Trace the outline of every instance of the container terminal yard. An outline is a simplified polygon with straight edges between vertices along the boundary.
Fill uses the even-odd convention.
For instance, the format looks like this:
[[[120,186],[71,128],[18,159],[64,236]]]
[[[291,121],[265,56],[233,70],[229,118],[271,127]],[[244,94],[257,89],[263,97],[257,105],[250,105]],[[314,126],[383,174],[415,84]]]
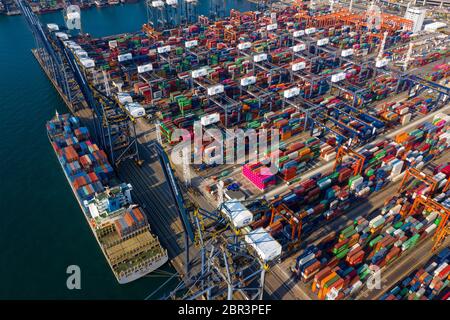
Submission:
[[[196,16],[196,1],[169,2],[155,1],[149,3],[149,22],[135,33],[96,38],[53,24],[42,25],[26,0],[17,0],[17,6],[26,19],[36,41],[34,56],[72,113],[89,132],[92,140],[105,154],[119,180],[129,183],[133,200],[145,213],[151,229],[166,250],[181,282],[164,298],[181,299],[299,299],[303,300],[384,299],[447,299],[449,278],[448,253],[450,174],[450,107],[447,102],[450,95],[450,73],[448,36],[438,31],[422,31],[423,18],[412,16],[407,18],[389,13],[378,13],[373,5],[363,8],[345,4],[314,4],[297,1],[288,5],[267,7],[265,1],[258,2],[258,12],[231,11],[229,16]],[[181,4],[185,7],[183,25],[173,26],[168,16],[176,13]],[[371,287],[377,269],[381,275],[381,285],[376,290]],[[93,186],[86,203],[99,196]],[[149,299],[166,290],[162,287],[148,295]],[[70,168],[76,165],[66,158]],[[377,14],[378,23],[370,18]]]

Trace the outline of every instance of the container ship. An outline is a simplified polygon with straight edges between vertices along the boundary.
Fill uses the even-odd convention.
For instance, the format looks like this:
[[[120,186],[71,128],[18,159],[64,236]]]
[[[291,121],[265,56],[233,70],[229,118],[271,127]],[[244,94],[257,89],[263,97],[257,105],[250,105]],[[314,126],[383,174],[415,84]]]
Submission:
[[[68,114],[60,115],[56,113],[55,117],[46,123],[48,137],[68,181],[86,219],[119,284],[125,284],[140,278],[162,266],[168,259],[167,250],[162,247],[157,237],[152,234],[145,213],[138,205],[133,204],[131,196],[132,185],[118,181],[104,151],[91,141],[88,129],[80,125],[79,119]]]

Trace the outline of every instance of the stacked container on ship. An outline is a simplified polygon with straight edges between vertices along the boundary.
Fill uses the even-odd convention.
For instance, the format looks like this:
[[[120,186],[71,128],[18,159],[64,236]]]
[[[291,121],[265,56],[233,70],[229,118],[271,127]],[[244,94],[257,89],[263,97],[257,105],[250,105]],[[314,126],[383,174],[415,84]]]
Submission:
[[[132,185],[118,181],[104,151],[98,148],[96,144],[91,142],[88,129],[81,126],[78,118],[66,114],[59,116],[57,112],[55,117],[46,124],[49,139],[74,194],[118,282],[122,284],[133,281],[153,271],[161,266],[168,260],[167,251],[161,247],[158,239],[152,234],[146,217],[141,208],[132,203],[131,195]]]

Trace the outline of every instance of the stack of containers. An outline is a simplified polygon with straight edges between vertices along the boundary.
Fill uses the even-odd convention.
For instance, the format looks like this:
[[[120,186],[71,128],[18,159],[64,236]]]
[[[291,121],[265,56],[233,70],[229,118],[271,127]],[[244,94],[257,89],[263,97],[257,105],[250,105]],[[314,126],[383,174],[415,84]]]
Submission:
[[[363,98],[367,102],[379,101],[384,99],[395,91],[397,85],[398,79],[395,78],[388,75],[383,75],[378,77],[373,81],[369,85],[370,92],[366,93]]]
[[[259,189],[263,190],[267,189],[270,185],[276,184],[276,175],[271,172],[270,168],[266,166],[261,163],[255,163],[253,164],[246,164],[242,167],[242,171],[243,175]]]
[[[445,78],[447,78],[450,73],[450,64],[446,63],[444,64],[439,64],[433,67],[433,72],[428,74],[424,76],[424,78],[430,81],[434,81],[435,82]]]
[[[324,161],[328,161],[327,162],[335,159],[337,154],[336,153],[336,148],[333,146],[327,143],[325,143],[321,145],[320,152],[320,156]]]
[[[268,129],[275,128],[280,131],[280,140],[285,140],[300,133],[304,131],[304,116],[297,112],[295,108],[291,107],[283,110],[272,112],[268,112],[263,115],[263,117],[257,120],[250,122],[247,126],[254,129],[263,128]]]
[[[315,138],[311,138],[303,142],[293,142],[285,146],[281,145],[279,150],[272,150],[272,153],[277,153],[279,156],[278,167],[278,171],[281,177],[286,181],[292,180],[294,178],[301,172],[306,169],[308,162],[318,159],[320,155],[320,148],[321,144],[319,139]],[[260,189],[263,190],[269,185],[276,184],[276,177],[274,173],[269,173],[269,172],[266,166],[260,163],[255,163],[244,165],[242,171],[245,177],[246,177]],[[269,154],[267,158],[271,158]],[[275,123],[281,122],[280,120]]]
[[[301,172],[305,170],[307,163],[318,158],[320,154],[320,140],[316,138],[310,138],[303,143],[301,142],[294,142],[289,144],[285,147],[280,148],[279,168],[282,178],[286,181],[291,180]]]
[[[78,197],[82,200],[88,200],[96,194],[104,191],[103,185],[109,184],[114,175],[114,171],[108,160],[104,151],[99,149],[98,146],[90,141],[88,129],[84,127],[80,127],[79,119],[65,115],[59,115],[47,123],[47,131],[52,142],[52,145]]]
[[[448,149],[448,139],[441,136],[448,133],[442,123],[442,118],[438,117],[432,122],[436,125],[425,125],[420,131],[426,130],[432,132],[433,136],[425,134],[419,135],[416,129],[407,134],[413,137],[414,143],[407,139],[402,143],[398,143],[387,140],[367,146],[360,153],[365,159],[361,174],[354,176],[354,169],[355,161],[344,163],[337,167],[337,172],[325,173],[319,173],[297,184],[293,184],[292,188],[278,197],[275,204],[283,203],[295,213],[304,213],[303,224],[303,231],[307,232],[316,227],[319,221],[331,219],[348,211],[351,204],[365,198],[372,193],[381,189],[392,181],[400,178],[407,168],[414,166],[420,168],[435,156]],[[439,177],[439,186],[443,186],[445,183],[442,173]]]
[[[145,216],[142,212],[138,206],[133,208],[128,208],[124,214],[119,216],[117,220],[114,223],[116,229],[120,236],[123,237],[127,236],[133,232],[145,226],[147,223]]]
[[[319,299],[329,299],[333,287],[338,291],[337,299],[347,298],[356,294],[370,275],[372,266],[382,268],[390,264],[403,254],[414,248],[419,241],[431,236],[439,222],[436,212],[423,212],[403,219],[399,212],[400,206],[394,204],[389,205],[382,210],[383,213],[369,220],[361,217],[356,219],[352,224],[341,231],[338,236],[332,235],[321,241],[317,246],[313,245],[309,246],[305,249],[307,259],[314,259],[312,264],[316,261],[320,261],[306,272],[305,265],[305,254],[301,255],[293,269],[297,276],[304,282],[309,282],[312,278],[311,272],[313,272],[312,290]],[[315,253],[313,257],[308,256],[311,252]]]
[[[380,298],[382,300],[438,300],[436,299],[448,300],[450,295],[450,290],[449,286],[450,282],[450,250],[447,246],[441,252],[430,259],[425,266],[415,271],[400,281],[391,289]]]

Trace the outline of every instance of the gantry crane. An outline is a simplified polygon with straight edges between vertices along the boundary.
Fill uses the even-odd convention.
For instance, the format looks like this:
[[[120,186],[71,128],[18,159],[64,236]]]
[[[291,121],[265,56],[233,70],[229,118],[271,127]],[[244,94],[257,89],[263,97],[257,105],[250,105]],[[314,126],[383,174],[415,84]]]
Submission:
[[[356,164],[354,168],[354,175],[357,175],[362,173],[363,168],[365,160],[365,157],[352,149],[346,146],[341,146],[338,150],[335,161],[333,169],[335,172],[338,166],[338,165],[342,164],[343,158],[346,156],[350,156],[357,159]]]
[[[444,193],[448,191],[450,188],[450,178],[448,178],[446,183],[443,188],[442,192]]]
[[[249,231],[234,225],[231,218],[223,213],[223,204],[216,210],[210,212],[198,207],[190,210],[185,202],[173,171],[169,158],[161,145],[155,142],[152,148],[157,153],[172,195],[175,201],[178,213],[183,225],[185,246],[185,261],[186,273],[182,282],[169,294],[169,298],[173,298],[184,291],[184,299],[195,299],[203,297],[207,299],[220,299],[224,297],[230,300],[238,296],[250,300],[263,298],[265,274],[273,260],[267,261],[260,257],[248,242],[246,237],[251,234],[255,237],[255,230]],[[195,243],[200,250],[190,261],[189,257],[190,242]],[[266,231],[262,230],[260,236],[265,239],[260,241],[273,241]],[[200,265],[194,265],[198,260],[200,254]]]
[[[434,253],[442,244],[446,237],[446,236],[450,234],[450,228],[448,224],[450,213],[450,209],[437,202],[430,197],[425,196],[421,195],[422,196],[417,196],[411,208],[407,214],[410,215],[416,213],[419,209],[424,210],[429,209],[433,210],[437,212],[441,219],[437,228],[433,236],[434,244],[432,250]]]
[[[72,51],[59,39],[44,30],[41,23],[26,1],[21,0],[17,0],[18,7],[21,11],[26,19],[38,45],[37,54],[42,61],[48,61],[43,66],[51,79],[67,98],[70,106],[71,95],[68,77],[68,73],[72,74],[74,80],[77,84],[86,104],[87,108],[91,109],[95,135],[100,145],[108,154],[111,163],[116,167],[124,158],[132,158],[140,162],[136,136],[134,120],[126,109],[120,106],[104,92],[89,85],[86,74],[78,65],[77,59]]]
[[[281,217],[285,221],[291,226],[291,237],[290,242],[287,247],[288,252],[298,249],[300,245],[303,228],[303,221],[309,214],[304,210],[296,214],[283,203],[279,204],[275,204],[280,198],[275,198],[272,203],[272,213],[270,222],[269,227],[274,225],[274,221],[277,216]]]
[[[448,214],[446,214],[442,219],[434,236],[433,237],[434,244],[432,250],[434,252],[436,252],[443,243],[448,235],[450,234],[450,226],[448,223]]]
[[[414,168],[409,168],[406,171],[404,176],[399,187],[398,192],[400,194],[406,191],[408,187],[408,181],[411,177],[421,181],[430,187],[429,196],[432,196],[437,187],[437,183],[433,177],[421,172]]]
[[[285,203],[277,204],[273,203],[272,208],[272,212],[269,227],[273,226],[275,222],[275,217],[279,217],[288,223],[291,227],[291,241],[299,241],[300,239],[302,228],[302,220],[304,217],[300,215],[297,215],[284,204]]]

